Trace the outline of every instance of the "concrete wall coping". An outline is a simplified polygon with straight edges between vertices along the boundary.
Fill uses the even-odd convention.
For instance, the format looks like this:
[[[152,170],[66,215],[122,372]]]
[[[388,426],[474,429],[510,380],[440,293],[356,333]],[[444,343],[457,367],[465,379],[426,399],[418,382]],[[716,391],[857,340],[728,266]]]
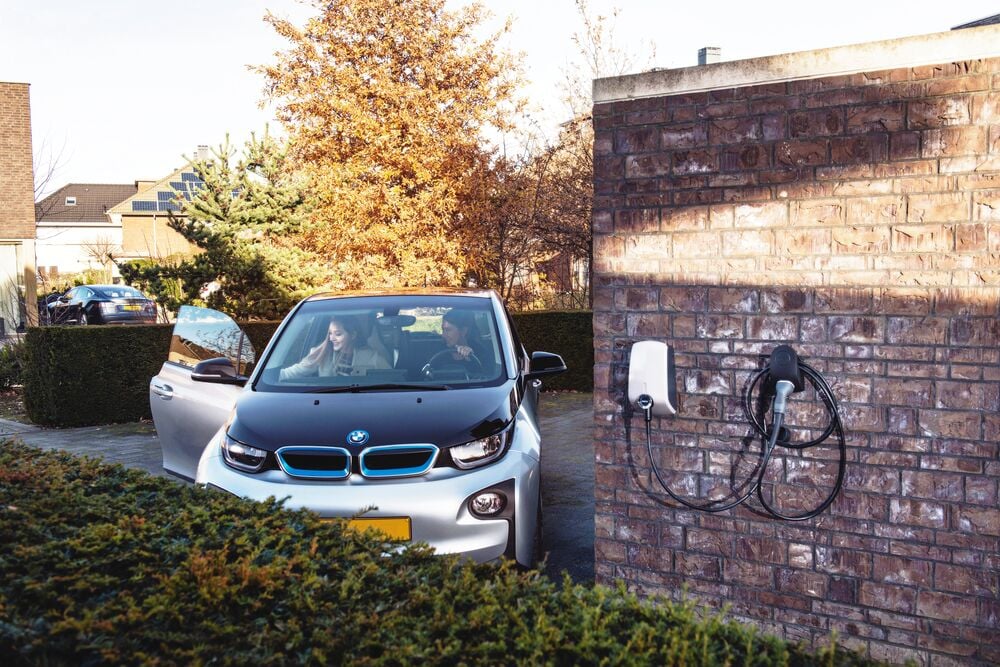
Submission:
[[[632,99],[700,92],[711,90],[833,76],[869,71],[878,71],[1000,56],[1000,24],[866,43],[682,68],[666,69],[599,79],[593,81],[593,100],[595,104]]]

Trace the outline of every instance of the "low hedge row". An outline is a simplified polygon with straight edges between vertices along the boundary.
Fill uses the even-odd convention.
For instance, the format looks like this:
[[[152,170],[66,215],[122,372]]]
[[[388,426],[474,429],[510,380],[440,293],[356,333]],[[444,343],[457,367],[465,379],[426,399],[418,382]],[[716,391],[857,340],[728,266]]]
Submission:
[[[642,602],[622,589],[587,588],[564,581],[561,587],[536,572],[520,572],[508,566],[473,565],[417,545],[395,552],[372,533],[357,535],[304,511],[287,511],[275,502],[257,503],[60,452],[45,452],[10,441],[0,443],[0,651],[7,664],[205,664],[215,662],[230,664],[555,664],[842,665],[865,664],[858,656],[834,647],[813,653],[714,617],[698,621],[693,606]]]
[[[150,417],[148,382],[159,370],[168,353],[172,328],[169,324],[125,327],[42,327],[29,329],[24,343],[23,374],[25,408],[32,422],[43,425],[68,427],[134,421]],[[571,370],[544,383],[546,389],[592,391],[593,354],[591,312],[549,312],[513,315],[527,350],[544,350],[561,354]],[[258,353],[262,351],[278,326],[279,322],[251,322],[242,325]]]

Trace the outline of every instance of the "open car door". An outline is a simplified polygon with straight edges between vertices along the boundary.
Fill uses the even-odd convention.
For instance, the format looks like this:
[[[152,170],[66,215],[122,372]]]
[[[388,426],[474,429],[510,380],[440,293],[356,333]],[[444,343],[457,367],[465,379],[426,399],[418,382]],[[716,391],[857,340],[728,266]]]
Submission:
[[[239,326],[227,315],[214,310],[182,305],[173,330],[168,358],[157,375],[150,381],[150,405],[163,456],[163,467],[168,472],[190,481],[194,481],[201,454],[208,443],[225,422],[246,382],[255,360],[251,343]]]

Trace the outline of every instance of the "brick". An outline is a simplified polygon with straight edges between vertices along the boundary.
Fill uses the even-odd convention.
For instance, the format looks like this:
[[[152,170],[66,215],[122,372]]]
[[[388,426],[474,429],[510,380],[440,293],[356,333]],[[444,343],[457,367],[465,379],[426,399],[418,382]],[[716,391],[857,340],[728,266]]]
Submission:
[[[1000,189],[988,190],[974,191],[972,195],[973,203],[973,219],[977,221],[1000,221]]]
[[[746,143],[759,141],[762,137],[761,126],[755,117],[731,118],[715,120],[709,123],[709,143],[716,144]]]
[[[944,506],[939,503],[901,498],[891,498],[890,503],[890,521],[895,523],[933,528],[944,528],[947,523],[947,516]]]
[[[708,141],[708,127],[706,122],[661,128],[660,133],[660,144],[663,149],[692,148],[705,145]]]
[[[749,339],[760,340],[782,341],[791,342],[797,340],[798,318],[794,316],[787,316],[783,317],[772,315],[758,317],[750,317],[747,321],[747,334]]]
[[[918,417],[919,428],[924,435],[935,437],[973,439],[980,437],[982,418],[982,414],[977,412],[932,410],[921,410]]]
[[[921,157],[928,158],[937,158],[965,156],[980,156],[986,153],[988,149],[988,130],[984,127],[964,127],[960,128],[954,128],[927,130],[923,132],[921,153]]]
[[[875,196],[848,200],[846,208],[846,220],[849,224],[858,225],[889,225],[905,222],[907,213],[906,200],[903,196],[895,195],[891,196]]]
[[[830,143],[830,160],[832,164],[877,163],[885,161],[888,157],[889,145],[888,134],[867,134],[843,138],[833,138]]]
[[[673,153],[673,173],[680,175],[691,174],[697,174],[715,172],[719,170],[718,152],[709,150],[687,150],[685,151],[678,151]]]
[[[969,193],[959,192],[955,193],[911,194],[906,198],[908,203],[906,221],[916,223],[947,222],[962,222],[971,220],[970,203]]]
[[[658,177],[667,175],[671,173],[671,160],[669,154],[656,154],[654,155],[628,156],[624,162],[624,171],[625,177],[630,179]],[[602,177],[606,178],[610,178],[602,172]],[[597,168],[595,163],[595,173]]]
[[[780,141],[775,146],[775,159],[778,164],[798,166],[829,164],[829,142],[825,140],[803,140],[801,141]]]
[[[767,230],[749,230],[751,231],[723,232],[722,254],[727,257],[769,255],[773,252],[774,238],[774,232]]]
[[[933,403],[932,383],[928,380],[905,380],[894,378],[874,378],[874,399],[877,404],[884,405],[896,405],[916,407],[930,407]]]
[[[920,156],[920,148],[921,132],[898,132],[890,134],[890,147],[889,156],[891,160],[907,160],[916,158]]]
[[[954,229],[950,226],[937,224],[939,225],[900,225],[892,228],[892,249],[896,252],[941,253],[947,253],[952,251],[954,247]]]
[[[870,317],[851,317],[835,316],[829,318],[830,336],[831,340],[842,342],[865,343],[877,343],[884,341],[884,323],[882,319]]]
[[[842,199],[822,199],[818,200],[808,199],[792,201],[790,205],[790,222],[793,227],[807,226],[837,226],[844,223],[846,207]]]
[[[632,259],[656,259],[664,257],[670,257],[672,254],[671,237],[667,235],[651,234],[629,235],[624,238],[624,257]]]
[[[829,577],[818,573],[784,568],[779,568],[776,573],[776,591],[797,594],[817,598],[826,598],[829,581]]]
[[[965,500],[967,503],[988,506],[996,506],[1000,497],[998,493],[998,487],[1000,484],[999,480],[974,477],[967,477],[965,480]]]
[[[616,211],[614,214],[614,226],[617,231],[622,232],[642,233],[659,231],[659,209],[629,209]]]
[[[812,312],[813,304],[813,292],[801,289],[785,289],[781,290],[760,290],[760,309],[766,313],[807,313]]]
[[[760,307],[759,292],[753,289],[735,288],[708,288],[708,310],[712,312],[735,313],[747,314],[759,311]]]
[[[620,154],[631,154],[655,151],[659,148],[659,132],[653,127],[645,127],[641,128],[616,131],[614,135],[614,152]]]
[[[851,226],[832,230],[831,237],[834,252],[854,254],[883,254],[889,251],[891,240],[891,229],[886,227]]]
[[[935,563],[934,568],[934,586],[935,590],[953,592],[967,595],[984,596],[990,596],[995,594],[997,585],[996,579],[997,575],[982,568],[975,568],[959,567],[945,563]]]
[[[826,109],[814,111],[793,113],[788,116],[788,129],[790,138],[813,138],[823,136],[831,136],[843,133],[845,127],[844,112],[839,109]]]
[[[769,203],[757,204],[739,205],[734,208],[734,225],[738,228],[757,228],[787,226],[789,218],[788,211],[788,205],[784,202],[767,202]]]
[[[664,311],[683,312],[703,312],[707,309],[708,295],[707,287],[689,287],[677,286],[675,287],[664,287],[660,289],[659,299],[661,307]]]
[[[695,257],[714,257],[718,255],[720,243],[720,235],[715,232],[699,232],[695,233],[678,233],[673,235],[673,253],[678,257],[690,258]]]
[[[931,585],[933,570],[932,563],[928,561],[875,554],[873,561],[873,580],[885,583],[927,587]]]
[[[887,104],[871,105],[847,108],[846,117],[846,130],[848,134],[871,133],[895,133],[904,129],[905,117],[905,105],[900,102]]]
[[[978,223],[955,225],[955,248],[958,253],[985,253],[989,251],[988,238],[989,227],[986,224]]]
[[[924,617],[961,623],[975,623],[977,614],[976,605],[963,596],[953,595],[925,590],[921,590],[918,597],[916,610],[919,615]]]
[[[816,545],[815,550],[815,567],[818,572],[843,575],[865,579],[870,578],[872,571],[872,555],[861,551],[839,549],[826,546]]]
[[[971,121],[971,98],[962,96],[953,96],[930,99],[909,101],[907,115],[907,129],[920,129],[933,128],[956,125],[968,125]]]
[[[1000,408],[998,404],[997,385],[993,384],[964,382],[938,382],[936,388],[937,399],[934,407],[948,409],[978,409],[991,412],[997,412]]]
[[[900,586],[863,581],[860,585],[859,596],[859,603],[864,606],[887,610],[902,613],[913,614],[916,608],[916,591],[910,588]]]
[[[661,214],[662,223],[661,227],[664,232],[697,231],[705,230],[708,226],[709,209],[705,207],[689,207],[680,209],[674,208],[662,209]]]
[[[699,315],[697,319],[697,335],[701,338],[710,338],[714,339],[725,338],[743,338],[743,318],[726,315]]]
[[[940,472],[924,472],[905,470],[902,473],[902,491],[904,496],[909,496],[948,501],[961,501],[963,497],[963,476],[959,475]]]
[[[785,564],[786,553],[782,541],[766,538],[737,535],[735,539],[735,558],[744,561],[780,564]]]
[[[888,317],[886,338],[889,343],[897,345],[941,345],[945,344],[948,332],[948,320],[944,318],[932,317]]]
[[[995,508],[980,508],[964,507],[959,509],[956,528],[961,531],[985,535],[996,536],[1000,535],[1000,512]]]

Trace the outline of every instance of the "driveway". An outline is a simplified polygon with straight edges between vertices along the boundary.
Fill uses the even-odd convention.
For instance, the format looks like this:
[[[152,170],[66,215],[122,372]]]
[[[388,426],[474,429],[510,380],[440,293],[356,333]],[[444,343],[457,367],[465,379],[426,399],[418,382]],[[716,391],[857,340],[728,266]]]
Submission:
[[[592,393],[554,393],[541,395],[539,413],[543,442],[542,462],[543,546],[548,555],[546,571],[554,577],[560,577],[565,569],[576,583],[590,583],[594,577],[594,478]],[[0,440],[10,437],[19,438],[27,444],[45,449],[63,449],[75,454],[100,457],[110,462],[144,470],[154,475],[176,479],[163,472],[160,446],[152,423],[123,424],[67,429],[47,429],[0,419]]]

